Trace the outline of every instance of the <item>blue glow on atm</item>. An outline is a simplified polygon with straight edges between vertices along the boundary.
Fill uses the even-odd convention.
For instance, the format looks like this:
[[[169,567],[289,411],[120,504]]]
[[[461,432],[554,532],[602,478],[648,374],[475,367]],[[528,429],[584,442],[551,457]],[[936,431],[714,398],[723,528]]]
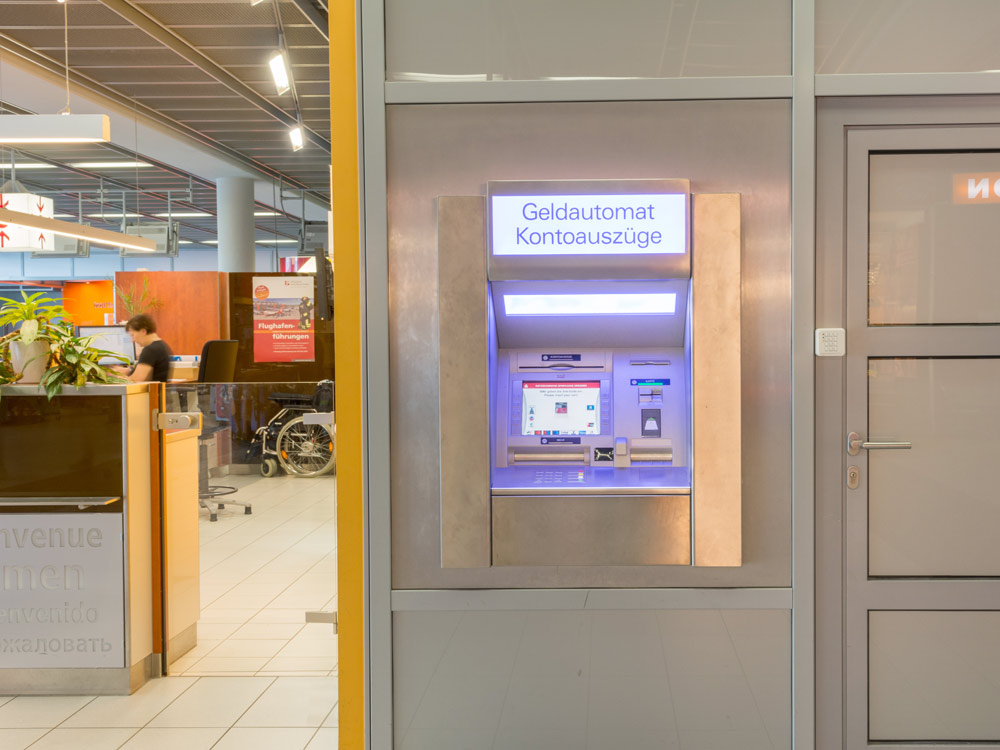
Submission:
[[[676,295],[672,293],[647,293],[609,294],[521,294],[503,296],[506,315],[606,315],[610,314],[629,315],[674,314],[676,306]]]

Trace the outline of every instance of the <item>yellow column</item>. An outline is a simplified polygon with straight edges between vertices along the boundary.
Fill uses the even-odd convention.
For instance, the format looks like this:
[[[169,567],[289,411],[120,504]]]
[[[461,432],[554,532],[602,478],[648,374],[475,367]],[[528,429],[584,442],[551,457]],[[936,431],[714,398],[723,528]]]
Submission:
[[[359,178],[358,96],[355,0],[336,0],[329,4],[332,171],[332,195],[334,267],[337,458],[338,606],[339,660],[339,747],[343,750],[362,750],[365,745],[364,705],[363,486],[362,340]]]

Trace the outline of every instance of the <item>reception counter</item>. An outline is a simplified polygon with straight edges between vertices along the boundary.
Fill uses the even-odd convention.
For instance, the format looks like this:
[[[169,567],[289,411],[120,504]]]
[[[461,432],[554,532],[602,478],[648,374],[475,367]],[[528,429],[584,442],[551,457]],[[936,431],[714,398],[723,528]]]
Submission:
[[[160,436],[152,429],[150,385],[145,384],[69,387],[51,401],[33,385],[0,386],[0,694],[128,694],[162,671],[163,636],[163,589],[170,578],[160,566],[165,527],[160,528]],[[181,520],[194,554],[194,586],[197,590],[197,460],[190,466],[163,467],[179,475],[162,495]],[[193,625],[177,622],[184,634],[177,648],[194,646]],[[197,444],[190,434],[171,439],[178,444]],[[189,549],[174,549],[175,560],[191,554]]]

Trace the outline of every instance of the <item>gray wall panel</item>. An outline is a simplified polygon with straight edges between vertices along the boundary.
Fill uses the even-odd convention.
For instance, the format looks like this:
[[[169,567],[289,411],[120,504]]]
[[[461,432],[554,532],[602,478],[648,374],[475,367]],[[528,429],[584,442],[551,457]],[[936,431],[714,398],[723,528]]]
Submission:
[[[790,446],[790,105],[786,100],[391,106],[387,111],[388,234],[389,245],[393,588],[489,588],[601,586],[787,586],[790,582],[791,453]],[[693,192],[741,192],[743,217],[743,308],[744,564],[740,569],[617,568],[441,570],[439,545],[438,372],[435,198],[442,195],[483,195],[486,180],[666,178],[691,178]]]
[[[786,610],[567,611],[396,612],[393,617],[394,650],[397,655],[394,674],[394,747],[404,750],[452,748],[639,748],[698,747],[785,750],[791,747],[791,613]]]

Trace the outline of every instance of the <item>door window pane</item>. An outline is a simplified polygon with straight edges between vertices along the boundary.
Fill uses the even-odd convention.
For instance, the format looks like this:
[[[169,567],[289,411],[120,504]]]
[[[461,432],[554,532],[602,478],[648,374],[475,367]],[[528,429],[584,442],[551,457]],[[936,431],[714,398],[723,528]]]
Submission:
[[[996,495],[996,469],[1000,446],[1000,358],[930,358],[926,359],[869,359],[869,440],[899,440],[912,442],[911,450],[873,450],[868,452],[869,528],[869,569],[872,576],[1000,576],[1000,547],[997,543],[997,530],[1000,526],[1000,507]]]
[[[1000,152],[964,152],[960,153],[904,153],[872,154],[870,160],[869,243],[869,325],[931,325],[994,324],[1000,322],[1000,252],[996,252],[1000,229]]]

